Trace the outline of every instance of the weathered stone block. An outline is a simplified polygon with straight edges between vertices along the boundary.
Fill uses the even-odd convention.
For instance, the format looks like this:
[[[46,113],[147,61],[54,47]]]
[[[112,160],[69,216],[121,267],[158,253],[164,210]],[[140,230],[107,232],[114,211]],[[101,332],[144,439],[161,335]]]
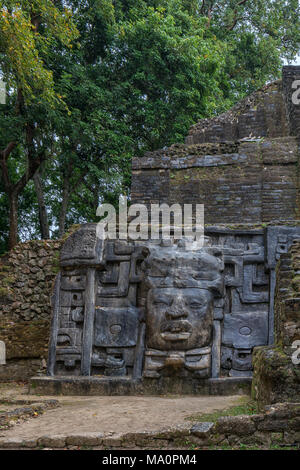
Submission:
[[[275,432],[284,431],[288,429],[288,422],[285,420],[274,420],[267,418],[266,418],[261,422],[257,423],[257,429],[260,431],[270,431]]]
[[[256,428],[250,416],[230,416],[228,417],[223,417],[218,419],[215,426],[215,429],[217,433],[228,435],[239,435],[237,436],[249,435],[255,432]]]
[[[208,438],[212,434],[214,426],[214,423],[212,422],[203,422],[201,423],[197,423],[191,428],[190,432],[198,437],[203,438]]]
[[[103,434],[96,432],[85,432],[85,433],[69,435],[65,438],[66,444],[66,445],[85,446],[95,446],[100,445],[104,442],[103,439]]]
[[[66,437],[61,435],[45,435],[38,439],[37,445],[52,448],[64,448],[66,445]]]

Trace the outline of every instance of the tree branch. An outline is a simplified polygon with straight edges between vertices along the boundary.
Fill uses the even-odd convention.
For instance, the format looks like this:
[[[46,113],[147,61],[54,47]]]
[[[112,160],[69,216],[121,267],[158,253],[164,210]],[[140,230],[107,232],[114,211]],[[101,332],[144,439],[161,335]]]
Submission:
[[[228,32],[229,31],[232,31],[238,22],[240,20],[244,18],[242,17],[238,17],[238,11],[237,7],[234,11],[234,18],[232,24],[226,28]],[[237,6],[241,6],[247,2],[249,0],[240,0],[237,5]]]
[[[13,150],[16,146],[16,142],[15,141],[11,141],[3,151],[1,151],[2,158],[6,161]]]

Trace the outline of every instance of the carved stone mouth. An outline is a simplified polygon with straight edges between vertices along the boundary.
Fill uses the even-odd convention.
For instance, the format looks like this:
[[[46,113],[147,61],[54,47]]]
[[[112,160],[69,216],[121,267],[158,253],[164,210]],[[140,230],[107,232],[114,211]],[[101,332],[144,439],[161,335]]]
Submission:
[[[188,321],[184,320],[173,320],[175,321],[164,322],[161,326],[161,337],[166,340],[173,341],[185,340],[189,338],[191,334],[192,326]]]
[[[190,337],[191,333],[190,332],[186,332],[176,333],[164,332],[166,333],[161,333],[161,337],[165,340],[170,341],[179,341],[186,340]]]

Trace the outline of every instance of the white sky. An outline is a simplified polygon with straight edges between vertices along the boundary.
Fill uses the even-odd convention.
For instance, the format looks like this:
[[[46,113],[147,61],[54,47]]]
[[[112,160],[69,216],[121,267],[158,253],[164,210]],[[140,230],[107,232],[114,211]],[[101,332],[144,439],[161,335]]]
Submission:
[[[298,56],[297,56],[296,60],[290,63],[289,65],[300,65],[300,55]],[[283,62],[287,65],[288,64],[287,61],[285,61]]]

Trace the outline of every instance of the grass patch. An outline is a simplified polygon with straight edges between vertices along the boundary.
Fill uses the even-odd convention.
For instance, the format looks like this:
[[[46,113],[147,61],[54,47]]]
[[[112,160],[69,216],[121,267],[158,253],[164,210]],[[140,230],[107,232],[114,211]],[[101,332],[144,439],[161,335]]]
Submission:
[[[222,417],[231,416],[248,415],[252,415],[258,413],[258,407],[256,402],[252,400],[247,397],[241,397],[240,404],[230,407],[224,410],[220,410],[210,413],[206,414],[204,413],[192,415],[184,418],[189,421],[208,422],[216,422],[218,418]]]

